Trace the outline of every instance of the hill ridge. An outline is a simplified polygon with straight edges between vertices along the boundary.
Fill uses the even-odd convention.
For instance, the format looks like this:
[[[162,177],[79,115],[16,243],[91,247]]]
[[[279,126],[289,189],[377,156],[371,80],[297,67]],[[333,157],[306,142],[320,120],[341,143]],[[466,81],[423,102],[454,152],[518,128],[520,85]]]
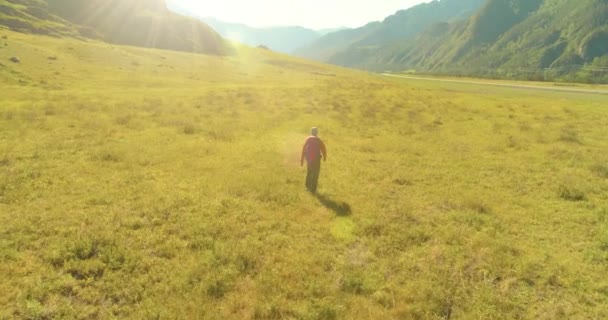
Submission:
[[[351,66],[368,52],[392,43],[400,41],[408,41],[412,39],[427,27],[435,23],[455,20],[466,17],[473,13],[485,0],[435,0],[428,3],[423,3],[397,12],[381,21],[371,22],[359,28],[330,33],[315,42],[296,51],[299,56],[346,66]]]
[[[164,0],[90,0],[86,1],[74,0],[0,0],[0,24],[15,31],[49,35],[99,39],[112,43],[199,53],[222,55],[229,54],[232,50],[227,42],[220,35],[207,25],[194,19],[168,11]]]

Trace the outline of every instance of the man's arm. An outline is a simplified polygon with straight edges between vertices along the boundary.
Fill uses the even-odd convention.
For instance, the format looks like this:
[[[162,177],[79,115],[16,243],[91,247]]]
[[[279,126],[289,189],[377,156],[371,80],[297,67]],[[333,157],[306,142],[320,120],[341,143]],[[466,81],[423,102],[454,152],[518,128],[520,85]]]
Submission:
[[[307,140],[303,147],[301,157],[301,159],[300,163],[302,167],[303,166],[305,157],[306,156],[306,152],[308,141],[309,140]]]
[[[327,159],[327,153],[325,144],[320,139],[320,146],[324,161],[328,160]]]

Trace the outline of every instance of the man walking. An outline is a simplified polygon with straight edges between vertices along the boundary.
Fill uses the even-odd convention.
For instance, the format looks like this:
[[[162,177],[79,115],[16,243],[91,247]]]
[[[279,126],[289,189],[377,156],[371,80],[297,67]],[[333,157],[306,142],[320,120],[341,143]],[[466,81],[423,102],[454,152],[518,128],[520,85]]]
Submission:
[[[301,166],[303,166],[305,157],[307,162],[307,168],[306,187],[309,192],[316,193],[319,175],[320,174],[321,158],[325,161],[327,160],[326,148],[322,140],[317,137],[318,133],[318,128],[314,127],[311,131],[311,136],[307,139],[302,151],[301,162]]]

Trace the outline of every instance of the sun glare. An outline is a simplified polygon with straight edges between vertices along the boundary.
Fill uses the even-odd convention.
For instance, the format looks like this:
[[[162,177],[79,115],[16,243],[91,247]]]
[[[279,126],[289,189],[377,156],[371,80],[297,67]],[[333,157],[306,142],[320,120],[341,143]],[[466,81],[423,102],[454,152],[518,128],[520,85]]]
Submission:
[[[225,38],[227,38],[227,39],[241,43],[242,43],[244,39],[243,38],[241,34],[236,32],[229,32]]]

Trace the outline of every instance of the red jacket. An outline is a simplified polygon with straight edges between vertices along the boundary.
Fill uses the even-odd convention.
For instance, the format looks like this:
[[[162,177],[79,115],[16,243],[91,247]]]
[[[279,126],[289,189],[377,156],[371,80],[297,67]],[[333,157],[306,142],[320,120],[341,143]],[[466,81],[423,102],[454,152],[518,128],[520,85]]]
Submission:
[[[309,164],[320,159],[322,154],[322,159],[327,160],[327,155],[326,148],[322,140],[315,136],[310,136],[306,141],[302,151],[301,162],[302,164],[305,158]]]

